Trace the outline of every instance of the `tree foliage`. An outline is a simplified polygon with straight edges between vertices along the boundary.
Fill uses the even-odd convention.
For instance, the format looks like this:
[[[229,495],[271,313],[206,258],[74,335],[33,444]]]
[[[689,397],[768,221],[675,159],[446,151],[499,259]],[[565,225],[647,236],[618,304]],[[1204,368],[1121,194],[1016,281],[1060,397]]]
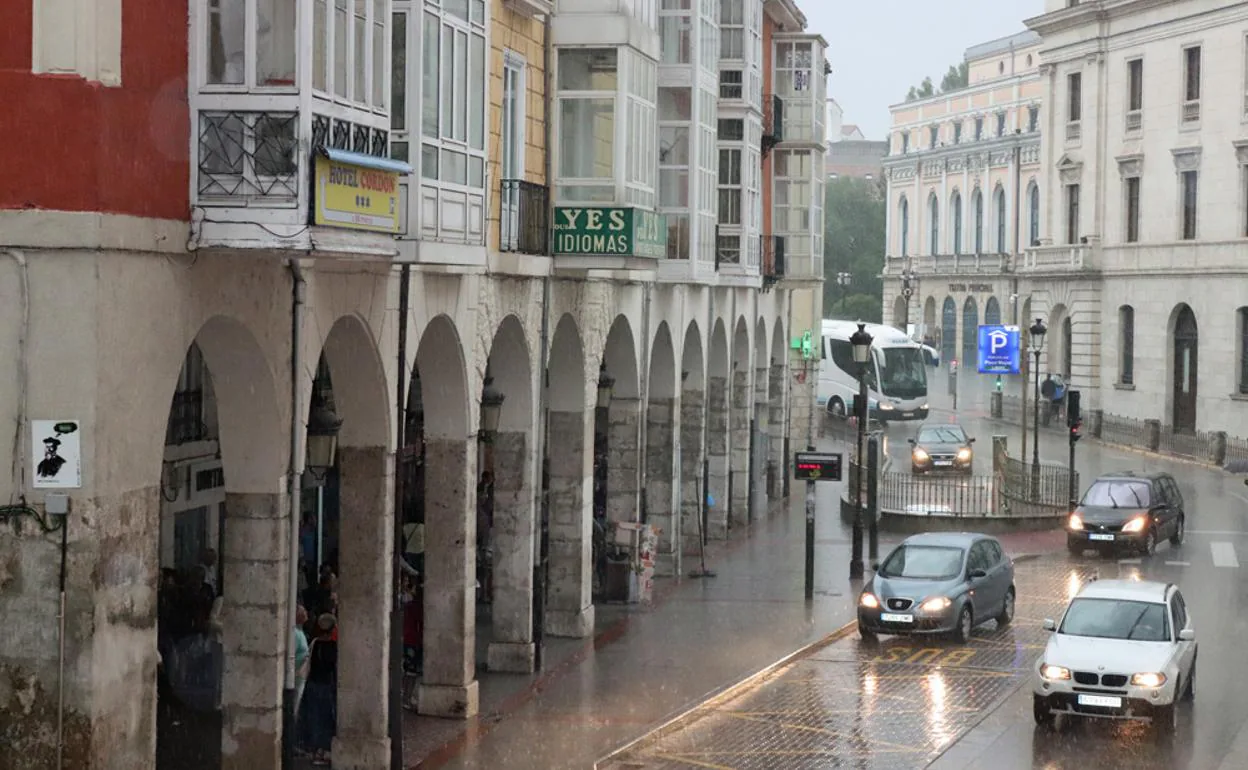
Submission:
[[[947,93],[964,88],[969,84],[968,64],[964,61],[957,65],[951,65],[941,80],[939,91],[936,90],[931,77],[925,77],[921,84],[916,87],[912,86],[909,90],[906,97],[907,102],[930,97],[940,93]]]
[[[839,177],[828,181],[826,188],[824,254],[824,317],[841,317],[840,305],[844,299],[846,314],[852,309],[862,320],[879,321],[882,314],[882,281],[880,277],[884,264],[886,237],[884,179],[867,180],[848,177]],[[838,285],[837,274],[843,272],[851,273],[849,287]]]

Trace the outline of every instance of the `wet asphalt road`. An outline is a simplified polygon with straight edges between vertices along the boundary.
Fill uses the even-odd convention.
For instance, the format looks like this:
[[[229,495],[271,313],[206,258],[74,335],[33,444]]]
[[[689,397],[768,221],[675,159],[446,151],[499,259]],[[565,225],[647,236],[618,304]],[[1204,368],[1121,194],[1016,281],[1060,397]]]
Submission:
[[[1191,463],[1152,457],[1087,441],[1079,442],[1076,462],[1085,486],[1099,473],[1129,468],[1168,471],[1174,475],[1187,502],[1187,541],[1177,548],[1164,543],[1152,558],[1074,557],[1061,550],[1018,564],[1018,613],[1015,623],[1001,630],[986,623],[968,644],[884,637],[878,646],[862,642],[854,632],[832,640],[808,656],[704,708],[680,728],[642,744],[603,768],[829,768],[833,767],[1010,770],[1014,768],[1160,768],[1218,770],[1248,767],[1248,678],[1241,674],[1248,662],[1248,489],[1241,478]],[[1173,742],[1157,741],[1142,724],[1080,722],[1056,734],[1034,726],[1030,712],[1030,675],[1047,637],[1041,620],[1059,614],[1069,595],[1094,572],[1103,578],[1134,576],[1177,583],[1185,594],[1201,650],[1195,702],[1182,708],[1179,733]],[[957,417],[985,445],[994,433],[1011,436],[1011,454],[1017,452],[1018,428],[982,419],[985,408],[964,400]],[[915,425],[889,427],[889,452],[899,470],[908,471],[906,439]],[[1063,433],[1041,435],[1041,458],[1064,461],[1067,447]]]

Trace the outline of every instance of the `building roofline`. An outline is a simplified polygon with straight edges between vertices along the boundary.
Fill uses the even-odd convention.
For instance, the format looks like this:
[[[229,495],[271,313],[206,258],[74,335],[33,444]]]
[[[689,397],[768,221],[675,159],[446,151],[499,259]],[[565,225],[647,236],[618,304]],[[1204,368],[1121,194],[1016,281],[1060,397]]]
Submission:
[[[1010,74],[994,78],[978,81],[956,90],[936,94],[932,96],[911,101],[902,101],[889,105],[890,113],[898,109],[922,106],[937,103],[941,100],[965,95],[981,90],[990,90],[1015,81],[1025,82],[1032,79],[1039,80],[1040,76],[1038,69],[1034,67],[1021,73]]]
[[[1026,29],[1016,33],[972,46],[965,50],[964,59],[967,63],[1020,48],[1030,47],[1040,44],[1042,39],[1038,33],[1030,29]]]
[[[783,30],[788,31],[787,26],[791,24],[797,27],[796,31],[805,30],[808,23],[806,16],[798,7],[795,0],[764,0],[764,10]]]

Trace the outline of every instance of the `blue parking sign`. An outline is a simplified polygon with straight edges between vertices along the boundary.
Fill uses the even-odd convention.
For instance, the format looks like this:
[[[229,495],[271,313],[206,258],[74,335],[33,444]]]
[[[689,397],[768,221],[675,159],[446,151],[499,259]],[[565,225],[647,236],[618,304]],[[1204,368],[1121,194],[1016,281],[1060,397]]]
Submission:
[[[1018,326],[996,325],[979,325],[978,330],[978,372],[992,374],[1018,374],[1020,370],[1020,331]]]

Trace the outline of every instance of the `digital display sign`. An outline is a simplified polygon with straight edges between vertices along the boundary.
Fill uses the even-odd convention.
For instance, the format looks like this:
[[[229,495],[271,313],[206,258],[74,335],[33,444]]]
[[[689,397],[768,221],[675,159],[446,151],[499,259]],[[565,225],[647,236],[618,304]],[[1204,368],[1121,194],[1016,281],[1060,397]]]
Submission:
[[[842,453],[798,452],[795,455],[795,479],[809,481],[842,481]]]

